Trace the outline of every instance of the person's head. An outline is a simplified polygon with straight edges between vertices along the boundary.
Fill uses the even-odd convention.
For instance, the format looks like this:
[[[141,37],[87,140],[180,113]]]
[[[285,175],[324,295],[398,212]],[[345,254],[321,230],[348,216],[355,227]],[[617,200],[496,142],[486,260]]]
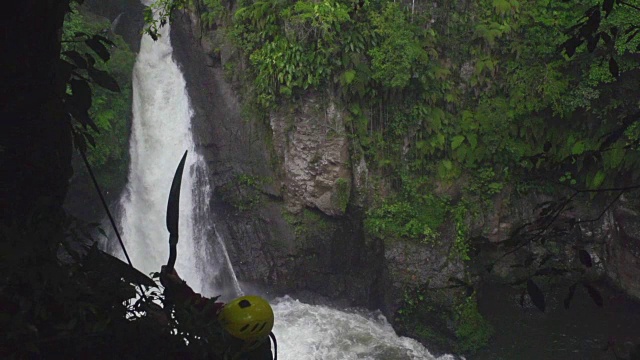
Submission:
[[[265,339],[267,339],[274,325],[274,316],[272,308],[266,300],[258,296],[252,296],[251,295],[237,298],[224,305],[219,315],[219,320],[223,328],[231,335],[248,343],[258,343]]]

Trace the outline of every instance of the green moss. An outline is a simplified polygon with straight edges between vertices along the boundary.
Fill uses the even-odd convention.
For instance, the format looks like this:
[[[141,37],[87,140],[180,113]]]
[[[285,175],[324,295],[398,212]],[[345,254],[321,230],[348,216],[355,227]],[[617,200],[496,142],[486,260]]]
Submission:
[[[455,309],[455,315],[456,335],[458,339],[458,346],[461,352],[466,353],[473,353],[482,348],[488,345],[490,339],[494,332],[493,328],[483,316],[479,313],[475,293],[473,295],[464,299]]]
[[[364,223],[365,229],[370,235],[387,240],[401,238],[412,239],[425,244],[433,244],[439,236],[438,229],[444,222],[449,210],[448,200],[434,195],[407,179],[403,184],[403,192],[395,198],[385,200],[380,205],[368,210]]]
[[[334,228],[328,217],[320,212],[305,208],[304,210],[299,213],[295,214],[284,210],[282,214],[284,220],[292,227],[295,235],[300,240],[304,240],[311,239],[315,237],[328,237]]]
[[[264,201],[264,195],[261,190],[262,186],[271,179],[264,178],[243,173],[236,175],[232,181],[230,181],[223,185],[216,188],[222,200],[232,206],[240,212],[250,211],[261,205]]]
[[[343,213],[346,212],[347,207],[349,202],[350,194],[350,185],[348,180],[344,178],[340,178],[336,180],[335,185],[337,193],[337,197],[338,207]]]

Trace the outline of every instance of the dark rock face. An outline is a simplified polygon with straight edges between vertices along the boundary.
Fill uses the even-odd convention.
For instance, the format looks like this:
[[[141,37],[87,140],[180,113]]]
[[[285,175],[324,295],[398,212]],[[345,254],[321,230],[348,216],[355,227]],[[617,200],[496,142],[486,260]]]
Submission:
[[[345,178],[347,185],[351,183],[350,171],[344,166],[348,161],[348,149],[345,142],[328,139],[323,149],[330,153],[324,167],[314,174],[306,173],[309,169],[308,159],[296,163],[301,178],[311,184],[329,185],[310,191],[286,171],[271,168],[271,164],[284,162],[267,145],[267,137],[288,136],[284,132],[277,133],[277,126],[243,118],[238,97],[226,81],[220,64],[212,61],[200,39],[198,24],[185,12],[177,16],[172,26],[171,38],[175,57],[184,74],[194,111],[192,126],[196,147],[207,163],[210,181],[213,187],[212,210],[216,217],[217,231],[222,235],[239,280],[247,286],[269,287],[277,294],[314,294],[326,297],[329,301],[341,299],[345,305],[355,305],[380,307],[379,284],[382,272],[382,248],[379,243],[365,244],[358,214],[336,207],[335,196],[337,186],[332,186],[338,178]],[[260,203],[247,209],[239,209],[228,202],[221,189],[233,190],[235,181],[241,173],[269,180],[260,186]],[[308,132],[327,131],[313,124],[310,115],[303,112],[295,122],[300,122]],[[297,146],[320,152],[321,145],[303,140],[295,141],[295,146],[282,148],[282,155]],[[330,149],[325,148],[327,143],[336,144]],[[292,213],[289,204],[297,204]],[[312,142],[318,139],[302,136]]]
[[[605,251],[603,257],[607,265],[607,275],[612,278],[614,282],[628,293],[636,298],[640,299],[640,254],[640,214],[624,206],[624,202],[623,205],[614,210],[611,217],[613,221],[611,229],[613,235],[606,240]]]
[[[481,271],[491,265],[491,278],[500,282],[507,283],[526,278],[543,267],[553,267],[569,270],[557,278],[579,276],[588,281],[599,279],[607,279],[631,296],[640,299],[640,253],[640,213],[636,212],[638,202],[634,194],[621,198],[608,209],[604,211],[611,200],[593,200],[578,197],[549,224],[541,222],[540,203],[558,200],[546,194],[530,194],[526,196],[517,195],[507,189],[494,197],[493,207],[488,208],[472,228],[473,235],[478,239],[484,239],[485,243],[477,245],[481,253],[475,257]],[[508,251],[515,248],[512,235],[517,228],[524,237],[543,230],[542,235],[516,251]],[[579,256],[580,252],[587,253],[592,265],[586,266]],[[583,268],[586,272],[580,275],[575,272],[575,268]],[[540,264],[541,259],[547,258],[548,263]],[[545,246],[543,239],[550,240]]]
[[[87,0],[83,2],[93,13],[108,18],[112,23],[112,31],[122,36],[134,52],[139,52],[141,35],[144,24],[143,12],[144,8],[140,0],[113,0],[109,1],[99,0]]]

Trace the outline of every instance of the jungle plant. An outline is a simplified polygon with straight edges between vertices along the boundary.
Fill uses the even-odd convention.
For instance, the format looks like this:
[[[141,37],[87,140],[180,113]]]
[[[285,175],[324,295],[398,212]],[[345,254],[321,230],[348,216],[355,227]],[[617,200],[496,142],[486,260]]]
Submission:
[[[456,335],[458,338],[458,345],[461,352],[466,353],[473,353],[482,348],[488,345],[488,342],[494,332],[493,328],[479,312],[475,292],[471,296],[464,298],[460,304],[454,310],[456,326]]]

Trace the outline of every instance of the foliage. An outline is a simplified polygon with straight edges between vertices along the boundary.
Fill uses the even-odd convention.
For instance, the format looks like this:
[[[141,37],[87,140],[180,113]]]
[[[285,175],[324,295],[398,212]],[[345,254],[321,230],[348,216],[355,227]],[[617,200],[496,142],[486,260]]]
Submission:
[[[184,9],[188,4],[190,0],[155,0],[151,5],[145,8],[144,13],[144,21],[146,25],[142,31],[153,39],[156,40],[160,37],[160,29],[171,21],[177,10]]]
[[[414,239],[425,244],[432,244],[437,240],[439,227],[442,225],[449,210],[448,202],[444,199],[438,198],[425,188],[425,184],[418,181],[411,181],[407,177],[403,191],[397,198],[385,199],[379,206],[371,208],[367,213],[364,223],[365,230],[372,236],[390,240],[403,238]]]
[[[431,56],[438,56],[433,49],[430,54],[423,47],[428,46],[433,46],[435,35],[433,31],[428,31],[422,35],[427,39],[422,39],[416,36],[420,31],[417,25],[410,23],[406,13],[398,2],[387,2],[380,13],[372,13],[371,18],[373,25],[373,30],[380,40],[379,45],[372,47],[369,53],[371,57],[372,78],[377,81],[383,86],[391,89],[396,88],[403,88],[409,85],[410,79],[417,76],[418,71],[423,71],[424,65],[428,64]]]
[[[346,210],[349,203],[350,193],[350,185],[348,180],[344,178],[340,178],[335,181],[338,207],[344,214]]]
[[[206,27],[212,27],[218,22],[222,21],[228,17],[228,11],[222,4],[220,0],[203,0],[203,5],[205,6],[205,10],[201,12],[200,16],[202,24]]]
[[[488,342],[494,332],[493,328],[479,312],[475,292],[473,295],[465,298],[455,309],[456,335],[459,341],[458,345],[461,352],[468,353],[473,353],[482,348],[488,345]]]
[[[107,191],[118,188],[124,180],[128,162],[128,143],[132,96],[131,73],[135,59],[135,55],[119,35],[111,34],[90,36],[85,34],[101,33],[103,29],[109,29],[110,24],[106,19],[98,18],[76,6],[72,6],[73,11],[66,15],[63,30],[63,57],[77,67],[70,88],[72,97],[74,88],[78,95],[84,95],[81,108],[88,108],[82,118],[86,123],[75,127],[77,135],[76,140],[77,146],[86,151],[89,162],[93,167],[101,183]],[[85,77],[80,72],[86,68],[92,82],[81,85]],[[89,49],[98,55],[98,59],[88,53]],[[70,103],[81,105],[75,100]],[[91,146],[87,147],[85,141],[88,141]]]
[[[264,195],[262,192],[262,187],[267,183],[268,179],[263,178],[243,173],[241,173],[236,175],[234,179],[216,188],[216,190],[221,196],[222,200],[234,207],[237,211],[242,212],[254,209],[264,202]]]
[[[65,218],[55,219],[39,215],[39,210],[35,209],[34,215],[25,225],[0,225],[0,236],[3,246],[1,268],[4,275],[0,283],[0,323],[3,329],[0,352],[3,358],[13,359],[32,358],[87,358],[106,359],[130,357],[140,358],[174,356],[185,349],[184,342],[163,329],[150,315],[144,302],[136,299],[136,289],[141,283],[153,292],[154,282],[116,259],[102,252],[95,246],[81,245],[88,241],[87,234],[91,229]],[[62,226],[68,232],[65,238],[59,238],[51,230]]]
[[[452,213],[456,229],[456,233],[452,251],[450,255],[456,256],[460,259],[466,261],[471,260],[470,255],[470,245],[469,240],[467,219],[469,218],[468,213],[469,205],[464,202],[461,202],[452,209]]]

